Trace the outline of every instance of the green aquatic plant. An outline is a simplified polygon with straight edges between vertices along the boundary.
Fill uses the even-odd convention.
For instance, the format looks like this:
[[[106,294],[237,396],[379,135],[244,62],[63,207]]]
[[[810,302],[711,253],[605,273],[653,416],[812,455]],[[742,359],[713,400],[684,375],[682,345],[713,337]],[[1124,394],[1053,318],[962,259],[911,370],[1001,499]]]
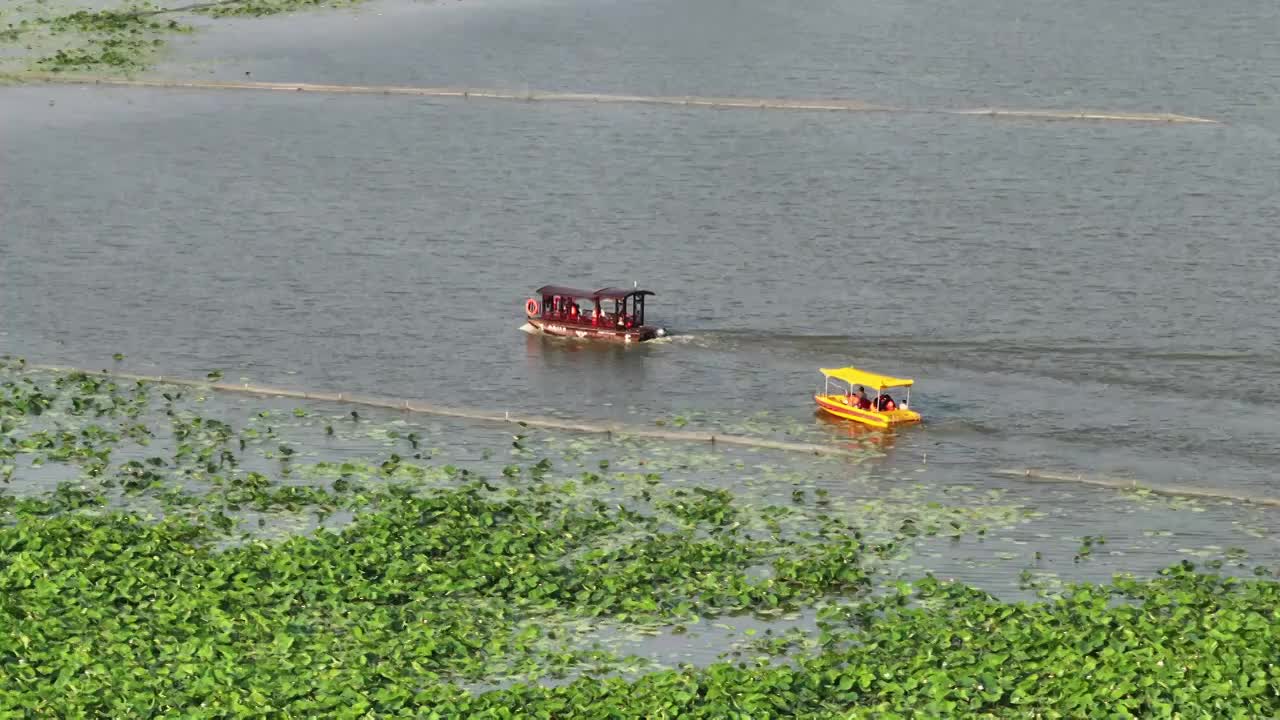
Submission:
[[[1105,538],[1085,535],[1082,539],[1080,546],[1076,553],[1074,560],[1078,562],[1091,556],[1093,549],[1096,545],[1102,545],[1106,543]]]
[[[216,17],[243,16],[261,17],[309,9],[347,7],[361,4],[362,0],[221,0],[196,9],[196,12]]]
[[[614,532],[623,520],[606,512],[566,514],[538,502],[492,499],[476,486],[428,499],[407,499],[343,531],[215,551],[210,531],[186,522],[145,523],[125,515],[65,515],[0,530],[2,601],[10,621],[0,632],[0,651],[22,662],[7,666],[0,707],[46,713],[112,715],[145,707],[161,714],[199,707],[221,715],[269,712],[295,714],[427,712],[450,718],[513,712],[571,717],[735,716],[880,717],[896,714],[1072,717],[1102,706],[1126,716],[1267,716],[1277,711],[1275,658],[1280,646],[1274,615],[1280,596],[1274,583],[1197,575],[1190,566],[1176,566],[1154,581],[1119,579],[1111,586],[1075,585],[1057,602],[1007,604],[967,587],[927,579],[882,596],[844,604],[823,614],[816,643],[800,632],[755,648],[767,654],[806,650],[788,663],[718,664],[652,672],[634,680],[585,678],[556,687],[521,685],[479,693],[462,690],[458,679],[491,677],[523,666],[545,676],[608,657],[558,645],[550,612],[684,615],[766,598],[761,585],[725,569],[747,563],[760,549],[738,541],[722,543],[670,535],[610,556],[587,555],[567,566],[558,561],[568,549]],[[833,543],[777,564],[769,593],[828,584],[862,586],[856,543]]]
[[[132,71],[142,69],[149,65],[158,49],[163,46],[165,37],[171,34],[189,32],[191,28],[173,19],[163,21],[140,6],[128,5],[120,8],[95,10],[76,10],[62,15],[46,16],[41,12],[33,14],[28,10],[20,24],[5,35],[0,36],[0,42],[27,42],[29,46],[47,48],[46,54],[36,55],[32,61],[35,67],[56,72],[97,69]]]
[[[474,463],[474,446],[432,464],[399,453],[432,445],[434,430],[386,423],[375,412],[335,433],[315,409],[278,404],[223,420],[198,398],[169,387],[71,374],[40,374],[0,359],[0,472],[15,478],[0,503],[0,716],[699,717],[1081,717],[1101,708],[1118,717],[1269,717],[1280,711],[1278,584],[1202,573],[1184,562],[1149,580],[1119,577],[1108,584],[1067,583],[1040,568],[1021,577],[1042,602],[1009,602],[960,583],[901,579],[901,559],[914,549],[948,547],[961,538],[1024,544],[1008,529],[1037,518],[1003,495],[951,486],[930,496],[927,483],[886,483],[849,498],[837,483],[864,482],[849,463],[813,463],[796,472],[750,454],[680,450],[628,441],[571,441],[556,455],[539,431],[525,430],[510,462]],[[651,639],[696,647],[721,630],[733,635],[727,661],[662,668],[630,656]],[[1246,548],[1205,546],[1206,558],[1244,565]],[[1103,545],[1092,535],[1081,540],[1082,551]]]
[[[480,678],[490,667],[473,655],[480,646],[496,657],[529,649],[538,636],[529,625],[514,635],[515,623],[553,610],[591,616],[648,617],[773,607],[778,602],[858,580],[858,574],[820,570],[828,565],[856,562],[857,547],[811,552],[809,558],[778,565],[777,577],[754,582],[741,570],[765,556],[763,547],[735,542],[688,541],[667,533],[607,553],[613,563],[590,551],[566,566],[563,557],[621,526],[654,527],[650,519],[628,517],[598,506],[576,511],[549,501],[487,499],[481,485],[421,498],[405,496],[335,536],[323,533],[274,545],[257,544],[216,552],[209,548],[210,531],[174,521],[152,526],[120,515],[93,518],[66,514],[38,526],[24,520],[0,534],[0,546],[38,563],[48,592],[25,594],[29,576],[0,576],[0,586],[29,618],[62,615],[55,605],[72,602],[83,609],[125,598],[131,610],[110,624],[115,630],[158,638],[192,636],[190,647],[210,646],[237,658],[283,640],[298,653],[320,653],[357,669],[359,655],[393,645],[415,651],[403,660],[424,673]],[[45,643],[63,643],[76,636],[91,646],[111,640],[93,626],[101,616],[90,611],[54,624],[18,624],[10,640],[39,635]],[[237,636],[220,640],[221,620],[201,631],[183,619],[194,616],[225,617]],[[143,644],[118,659],[137,664],[161,649]],[[80,586],[82,557],[95,557],[94,586]],[[68,543],[81,548],[60,560],[31,552],[54,553]],[[221,515],[210,520],[211,530],[228,530],[230,520]],[[97,554],[93,547],[138,548],[123,554]],[[167,545],[162,572],[156,573],[157,544]],[[666,593],[656,600],[652,594],[657,577],[665,578]],[[163,613],[148,598],[172,597]],[[137,561],[145,555],[150,574],[140,574]],[[36,507],[23,512],[49,515],[53,507]],[[577,656],[567,651],[556,662],[562,664]],[[350,652],[333,644],[344,635]],[[415,628],[428,633],[415,641]]]
[[[737,518],[737,512],[733,505],[733,497],[728,491],[693,488],[692,495],[681,489],[675,492],[676,500],[657,503],[659,508],[666,510],[679,519],[692,524],[705,523],[716,528],[721,528],[733,524]]]

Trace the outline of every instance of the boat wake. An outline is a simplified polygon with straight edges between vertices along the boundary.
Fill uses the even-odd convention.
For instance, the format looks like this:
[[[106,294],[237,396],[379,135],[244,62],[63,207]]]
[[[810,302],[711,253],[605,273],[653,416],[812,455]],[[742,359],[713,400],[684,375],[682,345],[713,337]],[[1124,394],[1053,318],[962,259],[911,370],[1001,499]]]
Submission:
[[[657,344],[666,345],[684,345],[696,342],[698,340],[698,336],[691,334],[681,334],[667,329],[665,336],[653,338],[644,344],[651,345]]]

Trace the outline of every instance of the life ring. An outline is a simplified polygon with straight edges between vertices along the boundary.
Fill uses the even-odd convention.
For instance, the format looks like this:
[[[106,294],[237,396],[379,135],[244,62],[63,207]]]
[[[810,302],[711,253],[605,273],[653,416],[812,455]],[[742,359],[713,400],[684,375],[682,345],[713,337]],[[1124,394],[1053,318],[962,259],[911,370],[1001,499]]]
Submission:
[[[526,312],[528,316],[535,316],[539,314],[539,304],[537,300],[533,298],[529,298],[526,303]]]

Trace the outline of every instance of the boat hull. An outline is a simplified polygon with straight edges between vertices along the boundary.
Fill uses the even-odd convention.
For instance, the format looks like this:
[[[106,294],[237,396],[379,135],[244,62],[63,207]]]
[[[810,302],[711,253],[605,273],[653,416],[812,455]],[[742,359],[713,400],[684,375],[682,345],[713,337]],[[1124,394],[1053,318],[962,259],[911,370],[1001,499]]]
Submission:
[[[537,317],[528,317],[527,323],[541,333],[553,336],[574,339],[620,343],[625,344],[643,342],[657,337],[657,328],[645,326],[627,329],[619,329],[594,325],[588,322],[582,323],[558,320],[548,320]]]
[[[916,423],[921,421],[920,414],[908,409],[901,409],[885,412],[873,410],[863,410],[846,403],[844,395],[823,395],[819,394],[814,396],[816,402],[819,409],[829,414],[840,418],[857,422],[872,427],[885,429],[902,425]]]

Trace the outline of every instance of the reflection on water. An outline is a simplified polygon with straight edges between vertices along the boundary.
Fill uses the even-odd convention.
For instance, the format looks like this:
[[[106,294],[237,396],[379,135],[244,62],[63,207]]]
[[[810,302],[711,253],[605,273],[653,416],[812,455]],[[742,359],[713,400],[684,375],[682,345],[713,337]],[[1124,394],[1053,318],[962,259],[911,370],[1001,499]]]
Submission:
[[[589,410],[593,416],[615,416],[621,408],[613,408],[613,400],[621,395],[659,393],[662,389],[649,386],[652,374],[649,370],[648,349],[642,344],[631,346],[609,342],[577,340],[534,333],[525,335],[525,381],[538,389],[538,395],[548,403],[548,409],[559,411]]]
[[[918,13],[881,3],[857,2],[540,3],[397,4],[395,11],[221,23],[175,62],[206,52],[213,73],[297,81],[562,87],[618,92],[863,97],[930,107],[963,104],[1124,107],[1223,116],[1232,122],[1214,128],[980,121],[953,117],[718,112],[637,106],[529,105],[398,97],[28,87],[0,89],[1,351],[92,368],[123,352],[132,370],[198,376],[216,368],[268,384],[345,389],[466,406],[495,384],[511,409],[644,422],[705,417],[747,432],[889,446],[884,468],[948,468],[936,481],[986,482],[990,467],[1037,466],[1247,491],[1271,485],[1280,459],[1280,374],[1274,229],[1280,220],[1275,60],[1275,3],[1230,0],[1231,13],[1176,0],[1155,14],[1093,0],[1080,4],[926,3]],[[515,328],[528,288],[550,277],[638,278],[660,288],[649,309],[658,323],[685,334],[665,343],[630,348],[519,336]],[[835,365],[867,367],[917,378],[925,424],[884,434],[811,418],[815,369]],[[431,312],[444,301],[481,310],[455,315]]]
[[[836,417],[819,410],[813,413],[818,426],[828,441],[850,449],[864,449],[871,448],[883,452],[890,458],[898,439],[898,432],[909,431],[913,428],[899,428],[879,429],[870,427],[857,422]]]
[[[1247,489],[1269,483],[1280,458],[1280,363],[1269,362],[1280,317],[1268,311],[1280,262],[1267,245],[1280,205],[1280,178],[1248,163],[1260,150],[1256,136],[1232,127],[1205,132],[1165,128],[967,125],[931,116],[896,118],[658,112],[651,109],[424,103],[398,98],[186,93],[116,88],[9,88],[1,92],[0,199],[6,252],[0,294],[7,312],[0,350],[90,368],[121,351],[142,371],[197,376],[216,368],[268,384],[336,388],[470,406],[483,383],[500,382],[511,409],[647,422],[700,411],[735,419],[766,409],[782,419],[764,432],[809,420],[816,368],[848,364],[917,378],[929,433],[907,440],[979,470],[1026,465]],[[560,276],[660,278],[654,316],[687,335],[634,348],[567,343],[523,336],[515,329],[531,282]],[[814,269],[843,258],[872,258],[901,274],[830,283]],[[1206,376],[1222,385],[1211,414],[1188,386]],[[457,315],[424,312],[443,298],[480,311]],[[1212,208],[1187,194],[1222,188]],[[608,253],[584,253],[604,234]]]

